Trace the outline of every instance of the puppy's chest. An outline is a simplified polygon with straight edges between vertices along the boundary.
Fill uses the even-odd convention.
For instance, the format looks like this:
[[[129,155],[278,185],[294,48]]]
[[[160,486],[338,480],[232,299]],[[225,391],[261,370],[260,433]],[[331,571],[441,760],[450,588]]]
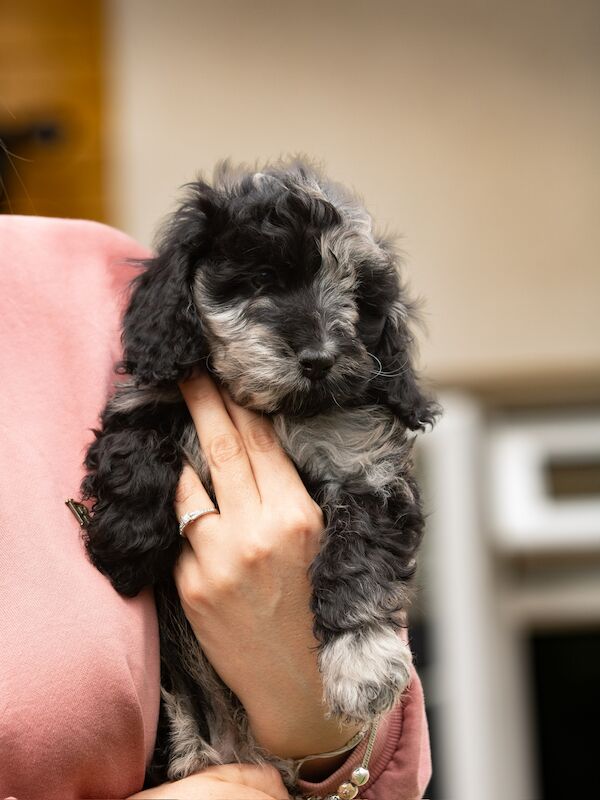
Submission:
[[[381,406],[365,406],[357,408],[333,410],[310,418],[295,418],[278,415],[273,416],[274,427],[282,446],[301,472],[313,481],[340,484],[350,481],[359,481],[372,491],[386,490],[399,480],[409,466],[411,446],[403,427],[389,409]],[[184,434],[182,445],[188,459],[196,469],[206,486],[210,486],[209,468],[205,457],[200,448],[193,425],[189,423]]]
[[[402,457],[403,445],[403,436],[395,417],[388,409],[378,406],[364,406],[359,408],[339,409],[303,419],[278,415],[273,420],[275,429],[283,447],[298,467],[313,480],[341,483],[350,479],[361,479],[369,484],[388,483],[393,480]]]
[[[387,488],[398,479],[408,460],[410,448],[406,440],[404,430],[389,409],[379,406],[365,406],[357,408],[333,410],[317,416],[303,419],[286,417],[279,415],[274,417],[274,426],[283,447],[300,470],[312,480],[337,484],[359,481],[372,491]]]

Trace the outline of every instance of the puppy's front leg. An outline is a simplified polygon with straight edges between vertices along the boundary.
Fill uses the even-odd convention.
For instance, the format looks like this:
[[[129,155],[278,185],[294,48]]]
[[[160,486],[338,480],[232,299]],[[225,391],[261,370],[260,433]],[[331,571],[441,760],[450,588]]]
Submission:
[[[415,569],[414,552],[420,538],[422,518],[418,503],[403,492],[383,503],[380,497],[338,490],[333,498],[329,489],[329,499],[323,506],[328,524],[322,549],[311,568],[316,635],[320,642],[319,661],[324,683],[324,697],[331,714],[350,721],[367,723],[392,708],[410,680],[411,652],[399,634],[403,623],[401,612],[408,602],[409,592],[408,582]]]
[[[86,547],[94,565],[110,579],[117,591],[132,597],[142,589],[170,575],[181,545],[173,504],[177,484],[182,467],[182,456],[172,438],[153,429],[124,428],[122,420],[115,422],[109,418],[89,449],[85,462],[88,473],[82,484],[83,497],[94,499],[92,519],[86,532]]]

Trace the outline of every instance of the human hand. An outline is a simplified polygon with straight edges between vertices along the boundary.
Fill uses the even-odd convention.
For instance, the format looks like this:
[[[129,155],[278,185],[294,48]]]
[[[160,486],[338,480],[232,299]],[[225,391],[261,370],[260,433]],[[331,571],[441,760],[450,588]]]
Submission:
[[[163,784],[152,789],[143,791],[131,796],[128,800],[201,800],[290,800],[279,773],[270,765],[259,766],[243,764],[231,764],[205,768],[202,772],[177,781]]]
[[[186,527],[186,541],[175,570],[175,580],[185,613],[209,661],[225,683],[236,693],[246,710],[252,731],[259,744],[280,757],[287,758],[338,749],[359,729],[326,717],[309,605],[311,589],[307,571],[319,548],[324,523],[321,510],[308,494],[292,462],[283,451],[267,418],[236,405],[225,393],[221,393],[207,375],[203,375],[180,385],[209,465],[220,514],[203,516]],[[175,503],[178,518],[188,511],[210,507],[213,503],[192,468],[187,465],[180,480]]]

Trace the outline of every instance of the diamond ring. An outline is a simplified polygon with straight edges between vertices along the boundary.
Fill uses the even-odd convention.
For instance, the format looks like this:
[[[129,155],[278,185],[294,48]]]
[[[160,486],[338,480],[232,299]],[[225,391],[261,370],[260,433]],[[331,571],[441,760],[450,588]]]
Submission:
[[[219,514],[219,510],[214,507],[205,509],[195,510],[185,513],[179,520],[179,533],[183,538],[185,529],[191,522],[205,515],[212,514]]]

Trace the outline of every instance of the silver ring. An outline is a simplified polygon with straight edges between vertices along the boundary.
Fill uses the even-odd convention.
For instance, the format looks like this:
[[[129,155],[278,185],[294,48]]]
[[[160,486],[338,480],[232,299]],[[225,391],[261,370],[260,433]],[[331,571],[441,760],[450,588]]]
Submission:
[[[179,519],[179,533],[183,538],[185,528],[193,521],[205,515],[212,514],[219,514],[219,510],[214,507],[206,509],[194,510],[186,513]]]

